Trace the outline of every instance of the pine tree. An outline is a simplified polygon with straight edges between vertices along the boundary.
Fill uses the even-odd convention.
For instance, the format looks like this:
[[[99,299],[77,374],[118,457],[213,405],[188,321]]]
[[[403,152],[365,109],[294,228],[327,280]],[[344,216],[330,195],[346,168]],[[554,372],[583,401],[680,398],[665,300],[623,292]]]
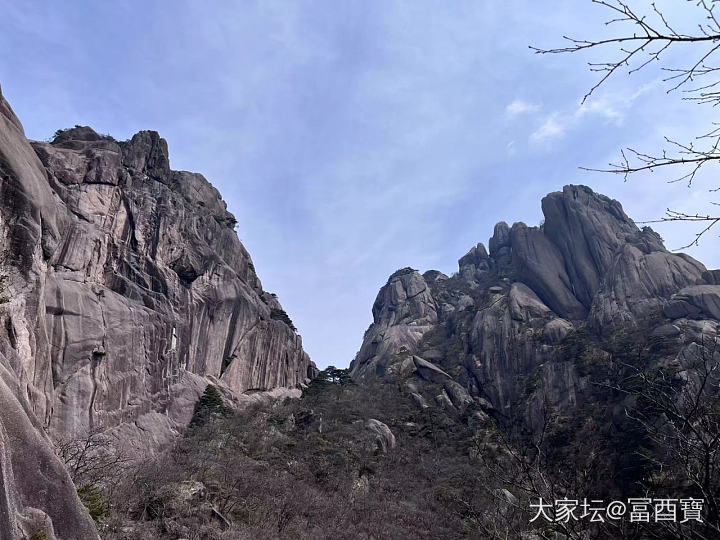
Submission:
[[[229,410],[217,388],[210,383],[206,388],[203,394],[196,403],[190,425],[195,426],[204,423],[209,417],[216,416],[224,416],[228,414]]]

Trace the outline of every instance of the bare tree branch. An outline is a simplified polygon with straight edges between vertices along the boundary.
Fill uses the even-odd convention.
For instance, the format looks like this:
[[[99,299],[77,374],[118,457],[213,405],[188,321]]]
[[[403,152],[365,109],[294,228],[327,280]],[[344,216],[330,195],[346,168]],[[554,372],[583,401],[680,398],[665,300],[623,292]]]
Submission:
[[[568,46],[553,48],[529,47],[538,54],[553,54],[582,52],[592,49],[615,50],[618,58],[604,62],[592,62],[588,64],[590,71],[602,73],[601,77],[582,98],[582,104],[601,86],[618,71],[626,69],[629,76],[655,64],[661,64],[667,51],[682,48],[689,60],[685,67],[661,66],[660,70],[668,75],[661,80],[670,86],[667,92],[682,90],[683,99],[714,107],[720,106],[720,66],[713,62],[720,50],[720,21],[715,13],[717,2],[705,0],[686,0],[689,9],[694,9],[699,21],[696,28],[691,32],[683,29],[653,2],[649,6],[646,13],[635,11],[625,0],[590,0],[605,9],[609,16],[604,26],[622,29],[614,36],[591,40],[563,36]],[[683,173],[668,182],[686,182],[689,188],[705,165],[720,161],[720,126],[713,122],[713,128],[687,144],[665,137],[668,148],[655,152],[644,152],[629,147],[621,151],[621,159],[605,168],[580,167],[582,170],[620,174],[627,180],[629,175],[641,172],[650,172],[671,167],[679,168]],[[651,222],[697,221],[707,223],[683,249],[698,244],[700,239],[720,220],[720,216],[693,214],[668,210],[667,215]],[[720,191],[720,186],[709,191]]]

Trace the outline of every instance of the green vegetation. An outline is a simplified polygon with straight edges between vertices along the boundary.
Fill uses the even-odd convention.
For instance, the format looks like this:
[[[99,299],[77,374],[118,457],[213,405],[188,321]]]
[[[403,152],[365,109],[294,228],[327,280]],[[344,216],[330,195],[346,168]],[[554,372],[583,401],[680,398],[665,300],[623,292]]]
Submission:
[[[388,280],[389,281],[393,279],[402,275],[410,274],[414,272],[417,272],[417,270],[410,267],[405,267],[396,271],[392,274],[391,275]]]
[[[197,426],[208,421],[211,418],[223,416],[229,414],[230,410],[226,405],[220,393],[214,385],[208,385],[203,394],[195,405],[193,416],[190,423],[191,427]]]
[[[292,330],[296,332],[297,330],[292,321],[288,315],[283,309],[279,309],[273,308],[270,315],[272,320],[278,320],[284,323]]]
[[[59,137],[66,132],[70,131],[72,129],[76,129],[84,126],[76,125],[75,124],[74,128],[70,128],[58,129],[54,132],[52,136],[45,140],[50,143],[56,142]],[[109,141],[116,142],[116,139],[112,135],[105,133],[99,133],[98,135],[103,139]]]
[[[108,504],[99,488],[91,484],[86,484],[78,487],[77,490],[78,495],[81,501],[88,511],[93,520],[99,522],[107,515],[108,509]]]
[[[48,142],[55,142],[63,133],[67,131],[72,128],[67,128],[63,129],[58,129],[54,132],[52,136],[48,138]]]
[[[476,538],[480,519],[483,527],[499,518],[504,523],[517,524],[514,510],[498,506],[490,490],[495,487],[478,455],[498,454],[488,446],[492,436],[470,427],[469,417],[437,408],[417,409],[395,380],[360,386],[352,382],[346,370],[330,367],[314,380],[299,399],[261,404],[227,415],[213,414],[186,432],[173,449],[129,476],[116,497],[104,538],[219,538]],[[378,434],[366,426],[369,418],[385,423],[397,439],[397,445],[383,453]],[[205,398],[203,408],[214,409],[209,403]]]
[[[0,274],[0,304],[3,304],[9,302],[9,297],[6,295],[5,290],[8,276],[4,274]]]
[[[200,538],[205,539],[268,538],[558,538],[702,538],[686,525],[635,524],[619,533],[615,523],[583,523],[578,530],[561,523],[533,524],[530,503],[565,496],[619,501],[644,494],[703,498],[712,502],[718,487],[718,453],[714,451],[715,418],[720,416],[716,373],[710,370],[704,382],[684,383],[676,367],[662,363],[676,354],[676,346],[635,328],[608,341],[580,328],[555,347],[555,359],[517,377],[518,392],[524,395],[514,406],[499,412],[479,400],[460,411],[442,402],[444,386],[416,380],[410,385],[390,363],[385,378],[357,385],[346,369],[328,366],[304,389],[301,399],[258,402],[241,411],[228,410],[218,389],[210,384],[197,403],[191,425],[169,451],[131,468],[114,482],[100,482],[81,497],[99,521],[107,540]],[[455,353],[440,364],[461,381],[460,363],[465,356],[454,333],[432,332],[424,344]],[[563,391],[562,385],[548,389],[559,373],[567,373],[569,387],[580,389],[572,406],[553,406],[547,396]],[[687,405],[677,398],[680,388],[689,391]],[[560,370],[548,380],[547,369]],[[398,353],[399,363],[410,353]],[[703,374],[702,362],[694,373]]]

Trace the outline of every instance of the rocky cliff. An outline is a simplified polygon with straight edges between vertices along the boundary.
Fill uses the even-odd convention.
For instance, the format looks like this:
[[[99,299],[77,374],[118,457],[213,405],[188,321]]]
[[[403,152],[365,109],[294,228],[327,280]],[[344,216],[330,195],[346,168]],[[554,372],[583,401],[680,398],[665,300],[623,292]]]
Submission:
[[[3,493],[0,515],[0,538],[16,538],[25,521],[46,522],[59,538],[90,538],[92,528],[60,463],[54,458],[47,433],[53,438],[69,439],[102,429],[140,452],[157,449],[187,424],[198,396],[211,381],[230,399],[242,400],[245,390],[293,389],[316,373],[301,340],[275,296],[264,291],[249,255],[234,232],[235,221],[218,193],[200,174],[171,170],[166,142],[155,132],[144,131],[121,143],[83,126],[59,132],[51,143],[28,142],[18,119],[0,93],[0,326],[0,429],[0,459]]]
[[[687,255],[667,252],[660,237],[649,228],[639,229],[618,203],[583,186],[566,186],[563,191],[549,194],[541,201],[545,219],[541,227],[529,227],[522,223],[497,223],[487,251],[481,242],[460,259],[458,272],[450,277],[436,271],[421,273],[408,267],[392,274],[373,305],[373,321],[351,366],[353,377],[365,380],[391,372],[406,378],[407,392],[421,406],[428,406],[428,398],[461,411],[474,403],[498,416],[521,415],[532,425],[540,423],[541,403],[566,411],[582,402],[587,379],[575,360],[563,353],[574,340],[593,345],[593,361],[600,362],[609,355],[602,344],[636,329],[649,336],[669,336],[682,347],[674,361],[681,362],[687,348],[709,336],[716,336],[720,317],[720,272],[706,270],[702,264]]]

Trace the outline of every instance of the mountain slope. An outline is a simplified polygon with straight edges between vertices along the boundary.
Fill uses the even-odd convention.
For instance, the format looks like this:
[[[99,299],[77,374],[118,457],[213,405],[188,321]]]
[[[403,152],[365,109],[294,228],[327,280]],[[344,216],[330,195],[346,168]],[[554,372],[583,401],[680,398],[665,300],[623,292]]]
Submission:
[[[20,122],[0,94],[0,237],[1,253],[0,356],[2,360],[3,398],[14,405],[0,411],[0,419],[10,439],[2,448],[16,472],[30,466],[30,459],[40,460],[39,469],[51,468],[57,488],[48,490],[33,483],[30,475],[3,481],[7,496],[3,538],[16,538],[10,531],[28,503],[50,514],[59,538],[92,537],[80,531],[90,526],[85,512],[80,508],[66,474],[53,457],[45,430],[56,440],[80,439],[101,430],[138,456],[165,446],[187,425],[198,397],[211,381],[219,387],[228,401],[245,401],[244,390],[273,391],[274,395],[290,395],[317,372],[277,297],[263,290],[249,255],[234,231],[235,220],[218,193],[200,174],[171,170],[166,142],[155,132],[143,131],[122,143],[82,126],[58,132],[52,143],[26,141]],[[12,437],[11,426],[22,426],[23,438]],[[71,509],[48,502],[55,497],[75,508]],[[20,456],[23,445],[38,450]]]

